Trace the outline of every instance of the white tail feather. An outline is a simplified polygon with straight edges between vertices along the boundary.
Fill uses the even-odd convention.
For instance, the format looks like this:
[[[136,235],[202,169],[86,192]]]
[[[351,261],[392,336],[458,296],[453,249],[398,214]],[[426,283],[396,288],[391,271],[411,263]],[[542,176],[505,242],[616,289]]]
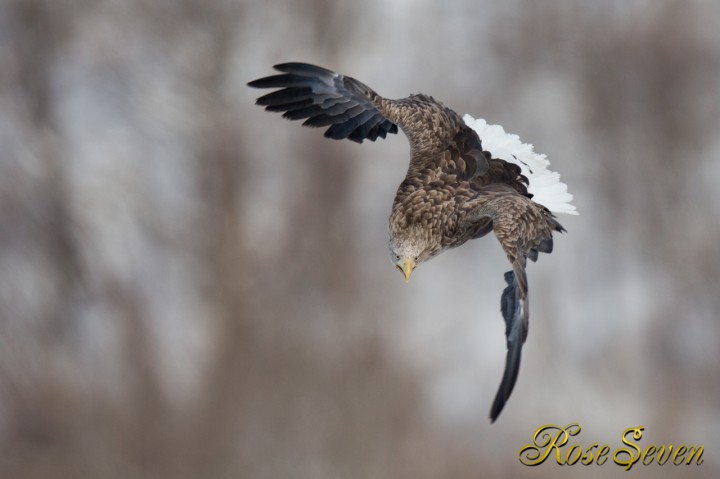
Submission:
[[[567,191],[567,185],[561,182],[559,173],[547,169],[550,163],[545,156],[534,152],[532,145],[521,142],[517,135],[506,133],[501,125],[490,125],[483,119],[476,119],[467,114],[462,118],[468,126],[474,129],[482,141],[483,149],[490,152],[493,158],[498,158],[518,165],[529,181],[528,191],[533,195],[533,201],[543,205],[555,213],[578,214],[574,205],[570,204],[573,198]]]

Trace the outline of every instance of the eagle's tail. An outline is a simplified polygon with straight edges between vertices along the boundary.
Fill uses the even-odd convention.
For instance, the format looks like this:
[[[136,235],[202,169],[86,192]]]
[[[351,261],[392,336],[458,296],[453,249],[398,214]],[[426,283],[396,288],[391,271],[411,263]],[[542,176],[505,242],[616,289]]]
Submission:
[[[561,175],[548,169],[550,163],[546,156],[533,152],[533,146],[522,142],[517,135],[506,133],[501,125],[490,125],[483,119],[476,119],[467,114],[462,118],[468,126],[475,130],[482,142],[483,148],[491,153],[493,158],[498,158],[517,165],[521,168],[523,175],[527,177],[529,181],[528,192],[533,195],[533,201],[543,205],[555,213],[578,214],[575,207],[571,203],[573,196],[567,192],[567,185],[559,180]]]

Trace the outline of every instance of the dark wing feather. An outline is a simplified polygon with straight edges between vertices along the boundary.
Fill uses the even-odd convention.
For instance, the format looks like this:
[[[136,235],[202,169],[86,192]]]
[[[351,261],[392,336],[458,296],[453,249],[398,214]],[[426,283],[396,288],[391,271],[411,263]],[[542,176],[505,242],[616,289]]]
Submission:
[[[282,88],[258,98],[256,104],[265,106],[267,111],[284,112],[283,117],[293,120],[306,119],[303,126],[320,127],[330,126],[325,133],[326,137],[337,139],[348,139],[360,143],[365,139],[374,141],[378,138],[385,138],[388,133],[398,133],[398,127],[378,110],[372,102],[378,96],[372,89],[354,79],[317,66],[303,63],[284,63],[273,67],[284,74],[263,77],[247,84],[256,88]]]
[[[507,351],[505,368],[502,379],[490,412],[490,418],[493,423],[502,411],[514,388],[519,374],[522,346],[527,337],[529,326],[528,282],[525,268],[527,259],[536,260],[539,252],[552,252],[552,233],[565,231],[545,207],[534,202],[526,196],[514,190],[507,185],[492,184],[481,189],[476,199],[471,202],[471,208],[465,220],[469,224],[474,224],[491,218],[493,230],[514,270],[505,273],[506,286],[501,297],[501,310],[506,326]]]
[[[501,296],[501,310],[506,326],[506,333],[507,350],[505,367],[502,379],[491,408],[490,416],[491,422],[495,421],[503,409],[513,390],[518,377],[521,359],[522,347],[528,332],[528,308],[527,281],[523,264],[513,264],[513,271],[505,272],[505,280],[507,284]],[[518,281],[519,276],[523,280]]]

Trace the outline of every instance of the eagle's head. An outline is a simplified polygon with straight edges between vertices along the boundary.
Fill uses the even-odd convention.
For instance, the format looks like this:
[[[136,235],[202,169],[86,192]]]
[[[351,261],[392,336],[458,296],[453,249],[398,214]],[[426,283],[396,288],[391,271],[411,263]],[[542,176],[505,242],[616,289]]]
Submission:
[[[407,282],[417,266],[437,255],[440,251],[439,245],[436,245],[428,236],[427,231],[420,228],[410,228],[398,231],[391,231],[389,244],[390,258],[395,267],[402,273]]]

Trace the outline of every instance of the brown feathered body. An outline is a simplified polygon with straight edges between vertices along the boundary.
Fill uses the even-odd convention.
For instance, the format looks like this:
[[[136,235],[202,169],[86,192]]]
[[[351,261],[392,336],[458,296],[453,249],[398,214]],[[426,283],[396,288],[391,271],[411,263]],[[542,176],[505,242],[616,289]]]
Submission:
[[[387,100],[371,94],[374,104],[383,115],[398,125],[411,141],[411,160],[406,177],[400,185],[394,200],[389,222],[391,241],[396,238],[418,238],[428,246],[419,262],[425,261],[445,250],[459,246],[471,239],[476,239],[494,230],[511,262],[525,251],[531,251],[544,241],[551,240],[553,230],[558,230],[559,225],[545,207],[531,201],[527,189],[527,181],[517,165],[492,158],[490,153],[483,151],[481,142],[475,131],[468,127],[457,113],[427,95],[413,95],[403,100]]]
[[[330,126],[324,135],[334,139],[348,138],[359,143],[366,139],[373,141],[401,129],[409,139],[411,154],[407,175],[398,188],[389,219],[391,261],[408,277],[416,266],[446,250],[494,231],[513,269],[504,276],[507,284],[501,299],[501,310],[505,320],[508,351],[505,372],[489,416],[494,422],[514,388],[519,369],[521,348],[528,331],[528,291],[525,271],[526,259],[536,260],[539,252],[552,252],[552,232],[564,230],[545,207],[532,201],[527,189],[528,182],[517,165],[498,159],[483,150],[481,140],[457,113],[427,95],[418,94],[397,100],[385,99],[359,81],[316,66],[299,63],[287,63],[274,67],[284,73],[253,81],[248,85],[260,88],[282,88],[257,99],[257,103],[272,111],[281,111],[287,119],[305,119],[304,125],[317,127]]]

